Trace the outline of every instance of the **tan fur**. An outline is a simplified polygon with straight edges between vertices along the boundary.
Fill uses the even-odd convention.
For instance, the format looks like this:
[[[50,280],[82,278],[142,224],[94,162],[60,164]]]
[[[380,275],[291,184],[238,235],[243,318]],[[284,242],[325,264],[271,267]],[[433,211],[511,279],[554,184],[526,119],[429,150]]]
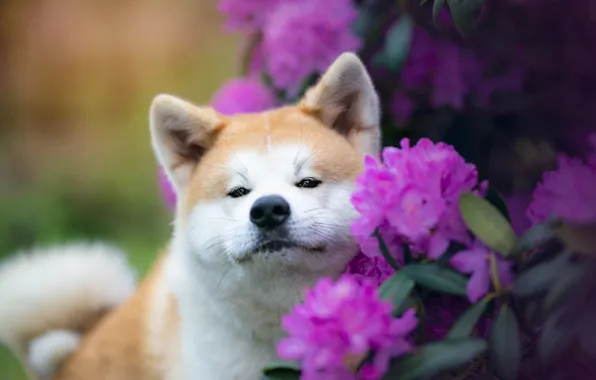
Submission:
[[[176,178],[181,203],[178,208],[178,217],[184,220],[192,207],[199,202],[226,197],[226,168],[221,165],[235,151],[243,147],[266,150],[268,141],[274,144],[289,142],[308,145],[318,153],[312,158],[324,181],[340,181],[353,180],[361,172],[363,154],[370,153],[355,147],[352,139],[359,131],[370,127],[365,120],[340,119],[342,114],[351,110],[334,103],[338,98],[349,94],[328,94],[326,88],[330,83],[337,87],[339,77],[327,74],[299,105],[283,107],[264,113],[226,117],[208,108],[199,108],[167,96],[157,97],[154,103],[152,116],[172,130],[164,132],[151,131],[166,142],[174,154],[166,150],[159,151],[155,140],[154,145],[162,161],[169,165],[170,174]],[[84,338],[79,348],[61,367],[55,376],[54,380],[131,380],[186,379],[180,357],[179,324],[176,301],[165,285],[165,267],[169,252],[165,252],[133,297],[98,323]],[[361,63],[351,56],[344,56],[344,65],[350,65],[348,79],[355,80],[359,77],[354,71],[363,70]],[[337,123],[350,124],[337,127]]]

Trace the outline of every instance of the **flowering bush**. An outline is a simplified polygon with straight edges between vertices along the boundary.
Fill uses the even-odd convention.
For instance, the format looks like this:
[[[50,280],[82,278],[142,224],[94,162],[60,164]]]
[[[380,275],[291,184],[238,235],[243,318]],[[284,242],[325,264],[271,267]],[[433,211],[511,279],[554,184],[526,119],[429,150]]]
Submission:
[[[596,330],[591,326],[596,318],[596,255],[596,134],[587,139],[587,128],[596,118],[596,92],[596,30],[590,17],[588,0],[540,2],[531,0],[437,0],[431,1],[347,0],[220,0],[219,9],[226,16],[228,30],[244,32],[250,41],[243,77],[226,83],[212,102],[222,113],[257,112],[298,98],[342,51],[356,51],[367,65],[382,101],[385,148],[379,158],[367,157],[351,201],[360,215],[351,228],[361,250],[338,280],[321,279],[281,322],[288,335],[277,347],[281,361],[263,369],[263,379],[335,379],[522,378],[588,378],[596,372]],[[495,187],[508,195],[503,199]],[[556,160],[555,150],[564,152]]]

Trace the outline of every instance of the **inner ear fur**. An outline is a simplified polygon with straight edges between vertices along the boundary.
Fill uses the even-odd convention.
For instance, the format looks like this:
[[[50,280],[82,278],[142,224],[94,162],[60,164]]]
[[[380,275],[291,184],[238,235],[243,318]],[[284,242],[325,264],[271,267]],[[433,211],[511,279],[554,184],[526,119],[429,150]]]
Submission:
[[[154,98],[150,110],[150,128],[152,144],[158,161],[177,190],[187,184],[194,168],[204,154],[214,142],[218,133],[224,125],[223,117],[212,108],[198,106],[172,95],[160,94]]]
[[[305,112],[317,118],[328,127],[336,131],[345,137],[357,148],[366,154],[377,155],[379,151],[381,134],[380,127],[380,109],[378,96],[366,69],[360,59],[354,53],[342,53],[322,76],[318,83],[309,89],[299,103],[299,107]]]

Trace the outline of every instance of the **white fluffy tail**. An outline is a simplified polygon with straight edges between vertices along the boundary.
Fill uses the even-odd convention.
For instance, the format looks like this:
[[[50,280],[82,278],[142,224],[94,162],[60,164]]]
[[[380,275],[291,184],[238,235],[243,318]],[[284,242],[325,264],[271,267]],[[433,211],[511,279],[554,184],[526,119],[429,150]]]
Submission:
[[[33,250],[16,254],[0,265],[0,341],[5,343],[24,359],[30,370],[42,379],[49,378],[58,365],[77,348],[81,334],[109,310],[120,304],[130,296],[136,287],[136,275],[127,262],[125,255],[115,247],[104,244],[79,243],[75,244]]]

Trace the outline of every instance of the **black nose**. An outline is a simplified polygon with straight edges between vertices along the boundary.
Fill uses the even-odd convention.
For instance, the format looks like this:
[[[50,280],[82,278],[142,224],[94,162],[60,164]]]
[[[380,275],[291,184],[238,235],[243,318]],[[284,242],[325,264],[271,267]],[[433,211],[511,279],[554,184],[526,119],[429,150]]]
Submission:
[[[262,229],[272,229],[281,225],[287,220],[291,213],[290,206],[286,200],[280,196],[276,195],[268,195],[257,199],[252,206],[250,213],[250,218],[253,224]]]

